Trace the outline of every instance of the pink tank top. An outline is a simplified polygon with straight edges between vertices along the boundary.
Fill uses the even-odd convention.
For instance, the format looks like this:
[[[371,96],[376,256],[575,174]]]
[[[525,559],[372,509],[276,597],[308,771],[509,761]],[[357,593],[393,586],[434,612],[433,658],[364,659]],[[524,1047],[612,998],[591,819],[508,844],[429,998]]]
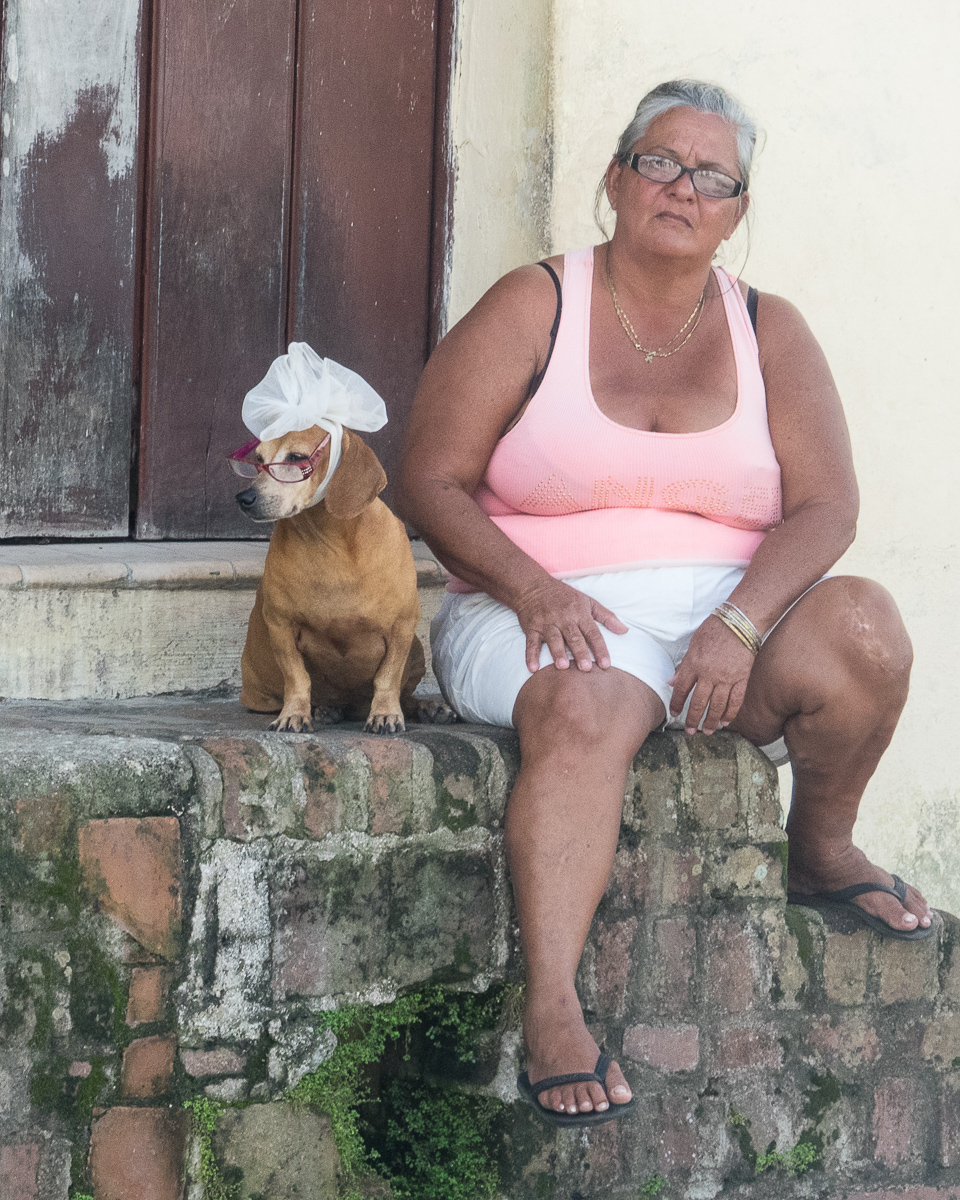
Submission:
[[[740,288],[727,273],[715,267],[734,350],[738,397],[734,414],[719,426],[700,432],[672,434],[628,428],[610,419],[599,410],[590,385],[589,358],[593,247],[564,255],[561,322],[547,371],[517,424],[500,439],[473,498],[511,540],[553,575],[566,578],[646,567],[691,564],[746,566],[768,530],[781,521],[781,478],[768,427],[765,392],[756,339]],[[451,581],[451,591],[473,590],[458,580]]]

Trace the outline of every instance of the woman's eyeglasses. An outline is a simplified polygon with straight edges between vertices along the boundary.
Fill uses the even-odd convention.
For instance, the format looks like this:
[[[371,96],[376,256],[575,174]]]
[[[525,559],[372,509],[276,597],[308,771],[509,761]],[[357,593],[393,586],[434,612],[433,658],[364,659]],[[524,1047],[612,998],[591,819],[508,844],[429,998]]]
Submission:
[[[660,155],[640,154],[623,157],[620,161],[644,178],[656,183],[664,184],[673,182],[688,173],[697,192],[710,199],[723,199],[736,197],[743,189],[742,182],[722,172],[709,168],[696,168],[686,167],[671,158]]]
[[[295,483],[307,480],[314,472],[321,452],[331,440],[328,433],[306,460],[291,462],[276,462],[265,464],[246,460],[248,455],[260,444],[259,439],[254,439],[239,448],[227,457],[228,464],[238,476],[249,479],[254,479],[262,472],[266,472],[277,481]]]

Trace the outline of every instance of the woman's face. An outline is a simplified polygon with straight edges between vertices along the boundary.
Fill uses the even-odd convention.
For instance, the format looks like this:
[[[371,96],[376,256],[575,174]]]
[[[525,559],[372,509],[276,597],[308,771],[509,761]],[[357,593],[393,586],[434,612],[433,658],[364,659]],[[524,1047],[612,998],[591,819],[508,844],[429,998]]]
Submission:
[[[729,199],[712,199],[697,192],[688,173],[671,183],[655,183],[639,175],[628,166],[613,161],[607,169],[607,195],[618,217],[614,240],[627,243],[629,248],[674,257],[703,257],[708,263],[723,240],[730,237],[743,217],[749,201],[745,194]],[[686,107],[676,107],[656,118],[632,148],[632,153],[662,155],[690,168],[710,167],[740,180],[735,129],[722,118]]]

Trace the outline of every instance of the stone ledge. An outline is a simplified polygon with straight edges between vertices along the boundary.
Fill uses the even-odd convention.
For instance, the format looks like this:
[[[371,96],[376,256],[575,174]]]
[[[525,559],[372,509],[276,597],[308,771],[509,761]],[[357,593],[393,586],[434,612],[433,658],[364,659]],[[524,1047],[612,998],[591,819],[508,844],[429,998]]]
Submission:
[[[268,548],[264,542],[154,543],[114,542],[0,546],[0,696],[70,701],[170,694],[240,686],[240,661],[249,617]],[[429,621],[439,606],[447,575],[421,542],[413,542],[422,613],[418,631],[427,655],[426,692],[436,693],[437,686],[429,670]]]
[[[154,588],[174,590],[194,588],[256,588],[262,575],[268,540],[247,541],[197,542],[109,542],[38,545],[0,545],[0,588],[17,592],[38,588],[66,589],[109,588]],[[420,540],[412,542],[419,586],[443,586],[448,575]]]
[[[0,846],[6,886],[0,909],[0,1179],[63,1178],[42,1200],[66,1200],[71,1152],[82,1157],[92,1132],[91,1170],[101,1191],[125,1186],[129,1148],[139,1137],[150,1153],[138,1166],[143,1193],[176,1200],[184,1158],[181,1102],[195,1093],[229,1106],[216,1143],[224,1161],[253,1176],[320,1170],[310,1155],[266,1141],[239,1165],[244,1131],[283,1125],[285,1090],[332,1053],[333,1041],[316,1032],[315,1013],[359,1000],[380,1003],[432,981],[474,991],[521,976],[500,828],[505,799],[518,765],[515,734],[483,727],[415,728],[399,739],[374,738],[351,726],[311,735],[270,735],[232,700],[104,706],[0,705]],[[784,909],[784,843],[773,767],[740,738],[653,735],[630,772],[615,868],[591,930],[577,982],[590,1024],[623,1065],[641,1099],[642,1119],[578,1135],[554,1135],[511,1092],[520,1038],[509,1029],[478,1087],[506,1100],[505,1197],[534,1200],[548,1183],[587,1200],[633,1200],[655,1173],[667,1178],[667,1195],[778,1200],[813,1196],[943,1198],[960,1189],[960,921],[944,915],[932,940],[915,945],[888,942],[866,931],[846,936],[812,909]],[[749,1158],[775,1142],[782,1156],[803,1140],[819,1148],[815,1169],[794,1178],[778,1167],[756,1175]],[[306,1119],[324,1148],[327,1178],[336,1169],[325,1132]]]

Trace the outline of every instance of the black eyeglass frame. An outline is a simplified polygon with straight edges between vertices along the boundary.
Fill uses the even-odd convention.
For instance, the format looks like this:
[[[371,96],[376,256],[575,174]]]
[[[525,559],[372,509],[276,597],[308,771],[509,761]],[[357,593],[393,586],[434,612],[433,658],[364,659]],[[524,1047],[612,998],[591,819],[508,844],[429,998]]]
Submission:
[[[664,184],[676,182],[684,175],[689,175],[694,189],[705,198],[715,200],[735,198],[741,194],[744,188],[743,182],[722,172],[706,168],[694,168],[683,165],[666,155],[661,154],[657,155],[636,153],[620,158],[620,162],[650,182],[659,182]],[[678,173],[673,179],[658,181],[650,179],[639,170],[637,165],[638,161],[645,158],[656,158],[675,163]],[[721,175],[735,185],[735,190],[728,196],[712,196],[702,191],[697,185],[696,177],[699,172],[709,170],[712,175]]]

